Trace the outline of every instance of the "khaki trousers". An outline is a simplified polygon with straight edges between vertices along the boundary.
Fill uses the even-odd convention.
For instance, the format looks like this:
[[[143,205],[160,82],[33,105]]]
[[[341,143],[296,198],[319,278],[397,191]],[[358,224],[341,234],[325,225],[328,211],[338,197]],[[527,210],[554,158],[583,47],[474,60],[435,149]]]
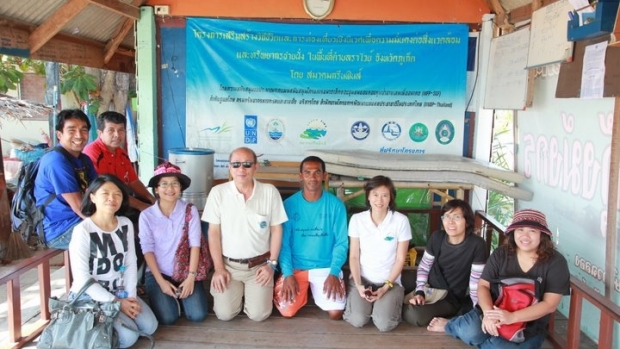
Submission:
[[[271,315],[273,304],[273,277],[270,281],[267,286],[260,286],[255,281],[257,269],[265,265],[256,266],[248,269],[248,265],[224,260],[225,266],[227,270],[231,275],[231,279],[226,290],[222,293],[218,293],[212,289],[210,291],[214,299],[214,303],[213,308],[217,318],[224,321],[228,321],[232,319],[241,312],[242,304],[244,313],[252,320],[257,321],[263,321]]]

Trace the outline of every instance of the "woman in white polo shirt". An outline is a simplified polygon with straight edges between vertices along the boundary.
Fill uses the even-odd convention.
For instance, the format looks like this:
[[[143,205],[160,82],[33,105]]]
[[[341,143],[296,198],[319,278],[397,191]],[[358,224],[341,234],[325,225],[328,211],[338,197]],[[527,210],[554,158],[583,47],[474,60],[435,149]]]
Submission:
[[[383,176],[376,176],[367,182],[364,188],[366,195],[366,203],[368,210],[352,216],[349,225],[350,249],[349,256],[349,263],[351,274],[349,282],[347,303],[343,319],[356,327],[362,327],[372,319],[374,324],[381,331],[389,331],[395,328],[400,322],[404,293],[404,289],[401,284],[401,273],[406,257],[410,240],[412,236],[408,218],[404,215],[395,211],[396,190],[390,178]]]

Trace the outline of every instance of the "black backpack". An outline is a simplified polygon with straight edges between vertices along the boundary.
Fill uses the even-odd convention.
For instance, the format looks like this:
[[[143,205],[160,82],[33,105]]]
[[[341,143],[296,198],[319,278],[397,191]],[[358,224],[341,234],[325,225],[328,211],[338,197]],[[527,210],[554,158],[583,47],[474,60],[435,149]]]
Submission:
[[[46,242],[43,228],[44,208],[57,197],[53,192],[41,206],[36,206],[36,200],[34,193],[35,180],[39,170],[40,158],[25,165],[20,169],[17,182],[17,186],[11,204],[11,216],[12,230],[20,232],[24,241],[31,246],[35,246],[42,242],[45,246]],[[71,164],[70,155],[64,148],[59,146],[51,149],[51,151],[57,151],[64,155]],[[80,154],[80,158],[87,169],[89,162],[84,159],[86,154]],[[76,171],[76,179],[80,182]]]

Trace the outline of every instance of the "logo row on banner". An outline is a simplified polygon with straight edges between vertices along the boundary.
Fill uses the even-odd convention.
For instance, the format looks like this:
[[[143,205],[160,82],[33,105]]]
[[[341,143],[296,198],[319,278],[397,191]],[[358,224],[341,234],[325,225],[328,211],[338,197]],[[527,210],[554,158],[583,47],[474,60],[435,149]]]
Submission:
[[[246,115],[243,119],[243,134],[239,128],[234,126],[230,120],[205,128],[199,132],[198,141],[201,147],[217,148],[215,150],[226,151],[218,148],[218,144],[233,142],[250,146],[268,142],[277,144],[290,143],[300,146],[318,147],[346,142],[359,142],[359,147],[366,148],[363,143],[372,143],[383,146],[376,150],[380,152],[399,152],[397,151],[386,151],[390,146],[397,145],[415,144],[421,149],[402,150],[403,153],[425,153],[425,144],[430,143],[442,145],[449,145],[455,139],[455,128],[452,122],[448,120],[441,120],[433,125],[423,122],[405,122],[393,120],[384,121],[378,120],[356,120],[345,125],[341,122],[331,127],[325,120],[316,118],[301,124],[299,120],[288,122],[281,118],[271,118],[261,125],[256,115]]]

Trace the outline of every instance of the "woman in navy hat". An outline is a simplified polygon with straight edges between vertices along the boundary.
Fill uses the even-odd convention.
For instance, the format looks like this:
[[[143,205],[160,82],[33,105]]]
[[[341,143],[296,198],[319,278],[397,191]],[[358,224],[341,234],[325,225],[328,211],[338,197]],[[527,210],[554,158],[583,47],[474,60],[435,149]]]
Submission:
[[[493,252],[484,269],[478,285],[479,302],[477,307],[465,315],[449,320],[442,318],[435,318],[428,327],[428,331],[446,332],[470,345],[480,348],[540,348],[546,336],[546,329],[550,316],[556,309],[563,296],[569,294],[570,276],[566,259],[555,248],[551,239],[552,233],[548,227],[545,215],[541,212],[529,208],[515,213],[512,223],[506,230],[507,238],[505,244]],[[532,287],[535,298],[529,306],[518,310],[508,311],[496,306],[498,295],[495,288],[501,279],[505,283],[507,279],[515,280],[517,278],[529,280],[536,286]],[[509,327],[518,327],[521,322],[524,327],[508,336],[505,329]],[[510,292],[504,291],[505,296]]]
[[[188,204],[180,199],[182,191],[188,188],[191,182],[190,178],[181,173],[180,168],[166,161],[155,168],[154,175],[147,185],[152,188],[157,201],[154,205],[144,210],[139,217],[139,232],[140,242],[147,265],[145,281],[146,290],[152,309],[161,325],[171,325],[181,316],[181,303],[186,317],[189,321],[200,322],[206,318],[208,310],[208,302],[202,282],[196,281],[199,258],[203,257],[200,253],[200,241],[202,235],[199,216],[196,207],[192,206],[188,209],[191,217],[187,226],[190,251],[189,266],[189,271],[185,280],[179,282],[172,279],[175,263],[175,253],[183,236]]]

